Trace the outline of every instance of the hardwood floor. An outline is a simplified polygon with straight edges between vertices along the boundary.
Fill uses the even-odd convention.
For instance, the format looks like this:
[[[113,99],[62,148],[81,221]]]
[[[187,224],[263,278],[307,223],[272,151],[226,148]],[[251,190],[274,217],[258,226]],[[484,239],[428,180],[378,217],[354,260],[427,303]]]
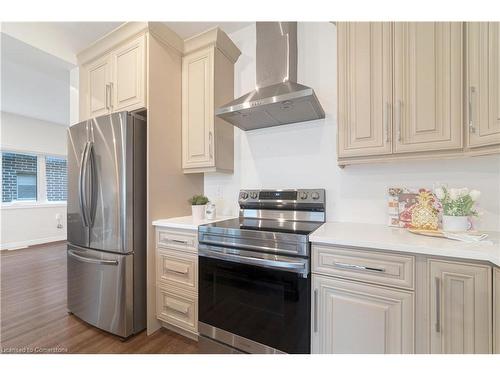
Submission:
[[[11,251],[2,251],[0,256],[1,278],[0,290],[1,296],[1,306],[0,345],[3,353],[30,352],[75,353],[198,353],[198,343],[163,328],[148,337],[144,331],[126,341],[91,326],[72,315],[68,314],[66,308],[66,243],[58,243],[36,246],[26,249]]]

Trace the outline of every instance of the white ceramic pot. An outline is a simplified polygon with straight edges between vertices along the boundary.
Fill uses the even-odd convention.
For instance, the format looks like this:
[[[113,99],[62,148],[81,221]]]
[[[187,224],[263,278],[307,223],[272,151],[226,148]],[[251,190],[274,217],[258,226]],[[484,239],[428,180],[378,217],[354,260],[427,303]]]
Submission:
[[[192,205],[192,216],[194,221],[201,221],[205,219],[205,217],[206,205]]]
[[[448,232],[461,232],[469,230],[471,226],[468,216],[451,216],[443,215],[442,220],[442,227],[443,231]]]

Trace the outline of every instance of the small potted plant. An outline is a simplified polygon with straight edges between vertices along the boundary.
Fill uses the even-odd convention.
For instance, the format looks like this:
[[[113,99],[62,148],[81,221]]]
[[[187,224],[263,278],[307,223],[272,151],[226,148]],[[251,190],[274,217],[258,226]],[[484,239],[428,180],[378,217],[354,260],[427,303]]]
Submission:
[[[442,226],[443,231],[451,231],[455,232],[466,231],[471,228],[470,216],[477,216],[477,212],[474,208],[475,203],[480,196],[480,191],[476,190],[470,190],[467,188],[453,188],[439,187],[435,189],[435,194],[443,207]]]
[[[204,220],[205,218],[205,213],[206,205],[209,201],[207,197],[203,195],[196,195],[189,199],[189,202],[192,206],[192,212],[193,220],[198,221]]]

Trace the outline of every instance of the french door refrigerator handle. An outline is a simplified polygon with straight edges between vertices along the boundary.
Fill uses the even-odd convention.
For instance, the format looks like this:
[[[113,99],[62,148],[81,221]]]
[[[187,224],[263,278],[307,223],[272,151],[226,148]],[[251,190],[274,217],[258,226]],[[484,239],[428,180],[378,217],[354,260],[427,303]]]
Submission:
[[[89,145],[89,142],[87,142],[82,153],[79,172],[78,181],[78,188],[79,206],[81,215],[83,220],[84,226],[88,227],[89,225],[87,218],[86,211],[84,194],[85,188],[84,183],[85,185],[84,167],[87,157],[87,153]]]
[[[93,142],[87,142],[86,151],[82,165],[82,181],[81,185],[82,189],[82,192],[83,214],[85,218],[86,226],[89,227],[92,225],[91,217],[90,213],[89,197],[87,195],[87,188],[89,181],[88,182],[89,170],[89,162],[92,163],[91,159],[93,154]],[[93,183],[91,183],[90,186],[93,191]],[[92,201],[90,201],[90,204],[92,204]]]
[[[96,168],[95,164],[94,143],[89,141],[88,159],[88,163],[90,166],[89,175],[91,179],[90,182],[90,198],[87,204],[87,212],[89,224],[91,226],[93,226],[95,217],[96,201],[96,196],[97,191],[95,186],[96,182]]]
[[[118,265],[119,262],[116,260],[107,260],[91,258],[85,257],[76,253],[72,250],[68,250],[68,255],[76,259],[86,263],[96,264],[105,265]]]

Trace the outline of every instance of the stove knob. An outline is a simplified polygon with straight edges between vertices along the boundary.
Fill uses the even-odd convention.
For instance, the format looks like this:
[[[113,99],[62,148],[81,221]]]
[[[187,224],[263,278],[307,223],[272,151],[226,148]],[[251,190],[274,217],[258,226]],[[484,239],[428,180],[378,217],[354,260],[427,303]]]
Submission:
[[[249,194],[248,196],[248,193],[243,191],[243,192],[240,193],[240,199],[244,199],[244,200],[248,198]]]
[[[320,199],[319,198],[320,196],[318,192],[314,192],[311,194],[311,198],[314,200]]]
[[[299,194],[299,198],[302,200],[303,200],[307,199],[308,195],[308,193],[306,192],[302,192]]]
[[[252,199],[257,199],[258,196],[257,192],[252,192],[251,191],[250,196]]]

